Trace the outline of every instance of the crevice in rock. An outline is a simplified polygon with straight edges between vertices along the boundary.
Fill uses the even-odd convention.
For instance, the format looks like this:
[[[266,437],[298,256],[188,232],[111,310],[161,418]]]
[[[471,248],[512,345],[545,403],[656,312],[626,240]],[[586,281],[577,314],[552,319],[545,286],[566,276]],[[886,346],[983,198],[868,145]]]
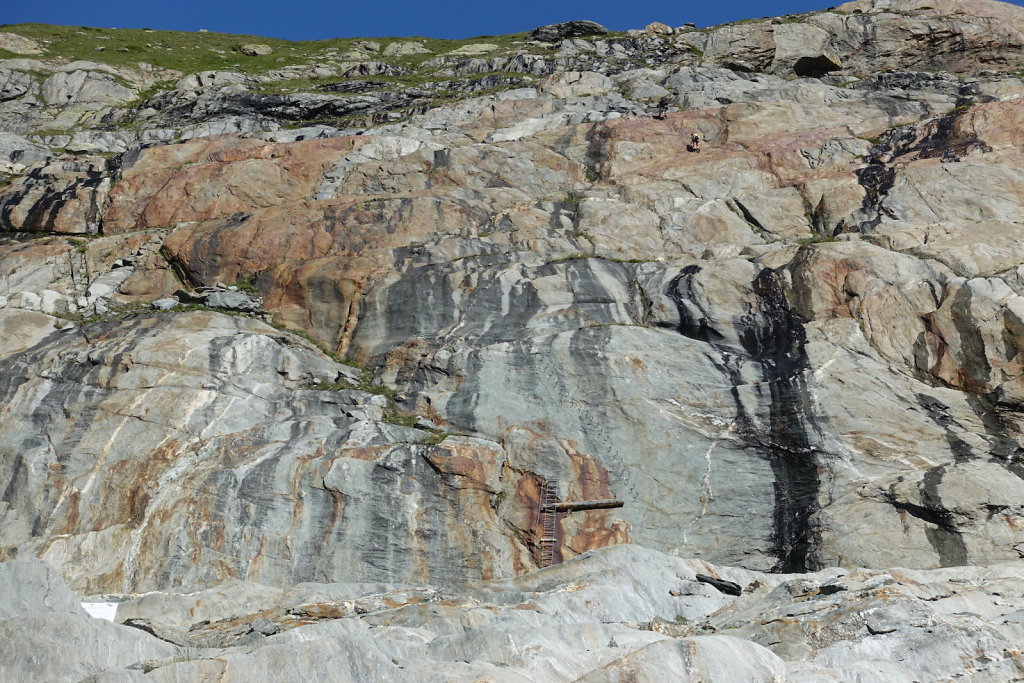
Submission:
[[[165,260],[169,264],[171,271],[182,284],[193,289],[203,286],[203,282],[197,278],[193,277],[190,271],[162,244],[158,252]]]
[[[744,220],[758,231],[765,232],[766,228],[762,225],[744,205],[739,199],[733,199],[733,202],[739,211],[741,216]]]

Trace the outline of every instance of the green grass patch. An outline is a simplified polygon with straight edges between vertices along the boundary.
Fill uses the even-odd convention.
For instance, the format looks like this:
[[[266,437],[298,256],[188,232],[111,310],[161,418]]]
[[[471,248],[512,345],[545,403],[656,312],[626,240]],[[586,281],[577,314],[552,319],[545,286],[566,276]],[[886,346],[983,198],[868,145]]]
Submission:
[[[595,257],[593,258],[597,258],[614,263],[624,264],[628,263],[631,264],[652,262],[651,259],[630,258],[610,257]]]
[[[372,372],[367,369],[363,369],[357,382],[354,387],[359,390],[365,392],[384,396],[391,401],[397,400],[397,392],[393,389],[377,382]]]
[[[594,258],[594,254],[588,254],[580,252],[570,254],[552,259],[547,262],[550,264],[562,263],[570,261],[583,260]]]
[[[840,241],[836,237],[824,235],[817,235],[812,237],[797,239],[796,243],[802,246],[806,246],[812,244],[837,242]]]
[[[377,382],[371,370],[363,368],[357,380],[353,382],[345,379],[340,379],[332,381],[322,381],[304,386],[304,388],[321,391],[356,390],[386,397],[393,405],[398,396],[396,390]],[[391,410],[397,412],[396,408],[392,405]],[[347,365],[354,366],[351,360]]]
[[[384,420],[389,423],[409,428],[415,428],[420,418],[417,414],[400,411],[392,407],[384,412]]]
[[[100,314],[87,314],[79,311],[73,312],[54,312],[53,316],[79,324],[87,324],[105,322],[116,322],[141,315],[155,312],[148,302],[130,302],[128,303],[113,303],[109,305],[107,312]],[[76,249],[81,248],[80,244]]]
[[[284,325],[277,323],[271,323],[271,326],[280,331],[295,335],[300,337],[308,342],[337,363],[348,366],[359,368],[360,366],[354,361],[339,355],[326,347],[321,341],[304,331],[290,328]]]
[[[262,291],[256,284],[253,276],[246,276],[248,277],[243,277],[234,283],[234,286],[241,291],[249,294],[262,295]]]
[[[442,431],[437,431],[424,438],[419,441],[420,444],[433,446],[438,445],[451,435],[450,433]]]

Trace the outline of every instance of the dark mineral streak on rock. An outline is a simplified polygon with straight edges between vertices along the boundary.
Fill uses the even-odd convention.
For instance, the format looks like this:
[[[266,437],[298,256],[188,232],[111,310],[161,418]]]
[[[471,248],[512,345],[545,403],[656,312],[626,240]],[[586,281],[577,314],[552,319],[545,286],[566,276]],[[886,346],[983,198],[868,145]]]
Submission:
[[[680,320],[678,330],[683,335],[709,343],[720,352],[720,361],[714,361],[733,384],[732,394],[737,408],[735,420],[738,433],[769,460],[775,477],[774,530],[772,536],[772,553],[779,559],[773,570],[786,573],[809,571],[808,557],[815,541],[810,519],[818,509],[819,478],[815,453],[806,426],[814,424],[810,394],[807,389],[805,373],[811,368],[804,348],[806,341],[802,319],[791,310],[776,271],[764,268],[755,278],[752,287],[759,300],[759,312],[747,315],[735,322],[746,359],[718,342],[724,336],[712,328],[707,318],[693,313],[702,311],[695,301],[692,279],[700,270],[699,265],[685,267],[671,282],[667,293],[676,304]],[[758,364],[770,394],[769,430],[758,427],[743,405],[738,388],[743,382],[739,365],[747,359]]]
[[[885,496],[893,507],[926,523],[925,532],[926,537],[938,556],[942,567],[967,565],[969,561],[966,545],[952,512],[944,506],[938,490],[948,465],[942,465],[930,469],[924,474],[918,488],[919,503],[915,503],[899,498],[892,489]]]
[[[969,393],[981,393],[991,379],[992,369],[987,358],[984,339],[972,315],[953,316],[952,320],[960,338],[960,355],[962,359],[962,387]],[[968,287],[961,287],[955,294],[954,307],[965,312],[971,312],[972,290]]]
[[[949,444],[951,452],[954,456],[955,462],[966,462],[974,457],[974,453],[970,445],[961,439],[954,428],[960,426],[948,415],[949,407],[933,397],[918,393],[917,399],[928,414],[929,418],[943,430],[946,440]]]
[[[855,227],[856,231],[869,235],[881,222],[885,209],[881,204],[894,185],[896,176],[896,169],[874,159],[867,165],[855,172],[859,183],[865,189],[865,195],[862,201],[861,211],[869,218]]]
[[[669,283],[668,294],[675,304],[679,315],[678,332],[684,336],[708,343],[712,343],[722,339],[722,335],[711,327],[705,314],[698,305],[694,290],[693,277],[701,271],[700,266],[691,265],[683,268],[677,276]]]
[[[1009,421],[1005,418],[993,397],[989,395],[967,395],[966,399],[968,404],[984,425],[986,435],[990,444],[989,451],[989,460],[1001,464],[1017,477],[1024,479],[1024,451],[1018,439],[1014,438]]]
[[[938,555],[942,567],[969,565],[969,558],[964,540],[951,511],[945,508],[938,491],[947,466],[939,466],[931,469],[925,473],[920,487],[921,501],[924,507],[933,514],[934,525],[925,529],[926,536]]]
[[[24,455],[37,450],[49,451],[48,459],[60,467],[61,475],[70,477],[77,473],[65,471],[73,452],[94,422],[102,401],[109,393],[85,381],[87,375],[97,373],[97,366],[86,357],[81,356],[73,357],[67,356],[66,361],[50,379],[49,389],[43,397],[37,400],[37,408],[29,417],[32,427],[28,434],[15,448],[15,460],[11,478],[4,487],[3,501],[15,507],[22,503],[21,496],[30,496]],[[6,403],[15,400],[20,387],[31,379],[32,369],[43,367],[43,356],[29,351],[0,363],[0,376],[14,378],[4,382],[0,400]],[[24,501],[26,508],[34,510],[31,528],[32,536],[41,536],[55,522],[56,507],[61,496],[57,486],[43,492],[43,499],[34,505]],[[59,440],[50,437],[51,424],[58,421],[57,417],[65,414],[69,405],[85,406],[75,412],[75,419]],[[92,330],[99,329],[104,325],[91,325]]]
[[[815,544],[811,518],[818,509],[819,478],[815,453],[806,426],[814,424],[810,394],[807,388],[806,377],[810,365],[805,349],[806,339],[802,319],[790,310],[777,271],[765,268],[755,278],[752,289],[759,298],[761,313],[751,317],[740,333],[740,341],[752,358],[760,364],[771,395],[769,435],[765,446],[775,476],[774,553],[779,560],[773,570],[785,573],[809,571],[808,557]]]

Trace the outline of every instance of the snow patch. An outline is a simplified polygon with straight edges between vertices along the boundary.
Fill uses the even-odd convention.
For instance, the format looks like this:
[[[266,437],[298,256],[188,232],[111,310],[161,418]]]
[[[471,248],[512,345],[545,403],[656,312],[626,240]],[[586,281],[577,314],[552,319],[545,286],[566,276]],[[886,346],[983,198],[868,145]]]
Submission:
[[[113,622],[117,611],[117,603],[109,602],[83,602],[82,605],[89,615],[95,618],[104,619]]]

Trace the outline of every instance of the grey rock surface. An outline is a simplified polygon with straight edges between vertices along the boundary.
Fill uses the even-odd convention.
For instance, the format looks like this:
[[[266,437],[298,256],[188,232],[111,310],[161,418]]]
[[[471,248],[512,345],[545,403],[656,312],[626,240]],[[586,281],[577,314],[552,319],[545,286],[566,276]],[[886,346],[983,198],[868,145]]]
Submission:
[[[82,70],[68,72],[61,71],[54,74],[43,82],[41,93],[44,103],[48,105],[106,104],[117,104],[127,102],[134,98],[134,92],[117,83],[113,76],[105,73]]]
[[[6,681],[46,680],[51,681],[76,681],[111,670],[140,665],[143,661],[171,659],[179,653],[178,648],[137,630],[90,617],[83,608],[78,597],[72,593],[54,568],[41,561],[29,558],[0,563],[0,676]],[[125,677],[131,679],[131,673],[124,671]]]
[[[25,615],[53,613],[86,616],[79,599],[71,592],[53,567],[34,558],[27,558],[0,563],[0,622]]]
[[[258,299],[254,299],[245,293],[238,291],[213,291],[205,299],[206,304],[211,307],[215,308],[245,312],[257,312],[262,310],[261,303]]]
[[[689,681],[868,680],[1017,680],[1024,672],[1024,661],[1016,645],[1022,635],[1021,561],[984,568],[965,567],[930,571],[841,569],[798,575],[766,574],[670,557],[637,546],[623,545],[592,551],[558,566],[509,579],[475,582],[453,589],[386,585],[302,584],[285,590],[236,581],[199,593],[158,592],[121,602],[116,620],[136,628],[59,614],[33,614],[0,621],[0,629],[30,643],[30,654],[47,645],[43,635],[59,625],[91,651],[75,652],[63,668],[44,669],[58,681],[94,674],[96,680],[133,680],[138,668],[148,672],[147,680],[251,680],[272,675],[275,680],[391,680],[466,681],[488,676],[517,681],[685,680]],[[740,596],[724,595],[697,579],[706,574],[743,586]],[[7,674],[27,671],[27,654],[13,654],[2,662]],[[173,632],[190,643],[180,647],[156,639],[143,630],[168,638]],[[29,625],[39,628],[39,634],[25,634]]]

